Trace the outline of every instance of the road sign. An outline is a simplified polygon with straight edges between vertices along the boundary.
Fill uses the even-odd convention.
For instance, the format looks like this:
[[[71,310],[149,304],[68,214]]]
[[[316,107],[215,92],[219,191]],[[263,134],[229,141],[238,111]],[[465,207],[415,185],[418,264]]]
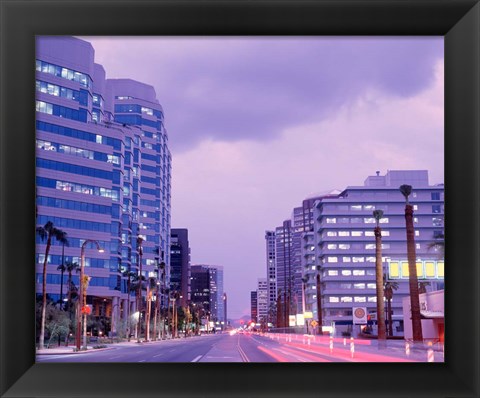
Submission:
[[[311,321],[311,326],[315,328],[318,324],[318,322],[314,320]]]

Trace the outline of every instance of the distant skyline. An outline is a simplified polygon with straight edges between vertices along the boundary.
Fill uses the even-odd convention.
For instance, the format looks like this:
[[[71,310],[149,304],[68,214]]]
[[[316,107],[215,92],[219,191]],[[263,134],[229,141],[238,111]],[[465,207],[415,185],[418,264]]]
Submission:
[[[95,60],[106,68],[108,78],[131,78],[153,86],[164,110],[173,162],[172,179],[172,228],[188,228],[192,264],[224,265],[224,289],[228,296],[228,317],[234,319],[250,314],[250,292],[256,289],[258,279],[266,276],[264,232],[280,225],[305,198],[351,185],[362,185],[367,176],[399,169],[425,169],[429,171],[430,184],[444,183],[444,37],[353,38],[312,37],[81,37],[95,48]]]

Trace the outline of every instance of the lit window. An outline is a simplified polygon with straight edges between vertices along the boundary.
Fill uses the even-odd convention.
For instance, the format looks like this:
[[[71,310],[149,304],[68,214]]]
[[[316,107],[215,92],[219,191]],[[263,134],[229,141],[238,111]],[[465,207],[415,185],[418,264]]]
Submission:
[[[336,263],[338,262],[338,258],[336,257],[328,257],[327,260],[328,263]]]
[[[374,283],[367,283],[367,288],[370,289],[376,289],[376,284]]]
[[[365,289],[365,283],[355,283],[354,282],[353,287],[356,289]]]
[[[351,257],[349,257],[345,256],[344,258],[343,256],[343,261],[344,263],[348,263],[351,262]]]
[[[372,217],[368,218],[364,218],[364,223],[376,223],[376,219]]]
[[[327,249],[332,250],[337,249],[337,245],[335,244],[328,244],[327,247]]]
[[[355,302],[366,302],[366,297],[363,297],[355,296],[354,299]]]
[[[352,297],[348,296],[344,296],[340,298],[340,302],[344,303],[347,302],[352,302]]]
[[[343,237],[350,236],[350,232],[348,231],[340,231],[339,230],[338,235]]]
[[[362,205],[351,205],[350,208],[353,211],[361,211],[362,209]]]
[[[352,237],[359,237],[363,236],[363,231],[352,231],[351,233]]]
[[[356,276],[364,276],[365,274],[365,270],[354,269],[353,271],[353,275]]]
[[[338,276],[338,270],[328,270],[328,276]]]
[[[350,276],[352,272],[351,270],[345,270],[345,269],[341,271],[342,276]]]
[[[336,223],[336,218],[326,218],[326,223]]]
[[[331,237],[333,236],[337,236],[337,232],[335,231],[328,231],[327,234],[327,236]]]
[[[329,297],[329,302],[336,303],[340,302],[339,301],[339,298],[337,297]]]
[[[346,250],[350,249],[350,244],[339,244],[338,247],[341,250]]]
[[[364,260],[364,257],[355,257],[357,256],[353,257],[353,262],[356,263],[360,262],[364,262],[365,258]]]

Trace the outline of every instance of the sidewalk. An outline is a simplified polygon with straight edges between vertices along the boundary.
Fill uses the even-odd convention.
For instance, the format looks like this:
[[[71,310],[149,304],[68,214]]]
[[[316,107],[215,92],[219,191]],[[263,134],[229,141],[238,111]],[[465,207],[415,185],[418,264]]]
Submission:
[[[137,340],[132,338],[130,341],[124,341],[117,343],[104,343],[100,341],[99,342],[87,344],[87,350],[73,351],[76,347],[75,344],[71,344],[68,346],[61,345],[60,347],[54,346],[44,349],[36,349],[36,355],[53,355],[76,354],[82,354],[100,351],[115,349],[116,347],[135,346],[143,345],[148,344],[158,344],[167,341],[178,340],[169,338],[167,339],[153,341],[153,340],[148,341],[143,341],[139,344]],[[94,348],[94,346],[102,346],[104,345],[107,347],[101,348]],[[183,337],[178,338],[183,340]]]

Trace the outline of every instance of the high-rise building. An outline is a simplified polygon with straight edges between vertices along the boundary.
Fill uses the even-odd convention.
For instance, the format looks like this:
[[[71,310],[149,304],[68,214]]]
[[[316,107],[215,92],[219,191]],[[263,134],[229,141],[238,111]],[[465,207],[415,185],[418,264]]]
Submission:
[[[131,312],[136,308],[134,293],[128,294],[126,271],[138,272],[138,236],[142,243],[142,272],[146,277],[156,275],[161,253],[166,264],[166,279],[170,277],[171,154],[168,148],[168,136],[164,124],[164,114],[153,87],[143,83],[127,79],[106,79],[105,69],[94,61],[94,50],[90,43],[75,37],[37,37],[36,46],[36,164],[37,226],[43,226],[49,221],[68,234],[69,246],[62,246],[54,239],[47,261],[47,293],[53,301],[65,300],[68,290],[72,291],[79,286],[78,273],[72,272],[72,285],[67,284],[67,276],[57,268],[63,264],[80,263],[80,250],[86,239],[96,240],[105,251],[100,255],[90,243],[85,245],[85,273],[91,278],[87,293],[87,304],[91,305],[99,329],[92,332],[115,332],[118,322],[126,320],[128,304]],[[36,251],[36,294],[42,293],[42,271],[46,244],[38,237]]]
[[[276,323],[276,311],[277,289],[276,277],[275,254],[275,231],[265,231],[266,255],[266,266],[268,286],[268,322]]]
[[[206,312],[210,312],[210,271],[208,266],[202,265],[191,265],[191,301],[197,305],[201,305]]]
[[[257,295],[257,291],[255,290],[256,291],[251,291],[250,297],[251,309],[251,320],[256,323],[258,322],[258,306]]]
[[[285,220],[281,226],[275,229],[275,242],[277,291],[277,307],[280,306],[280,318],[278,321],[278,327],[285,327],[289,325],[289,315],[294,313],[292,296],[294,276],[292,266],[292,235],[291,220]]]
[[[181,296],[179,300],[179,306],[186,307],[191,298],[190,271],[190,250],[188,236],[188,229],[180,229],[172,228],[171,231],[171,250],[170,248],[171,256],[170,289],[179,292]]]
[[[321,266],[321,299],[324,324],[329,326],[334,322],[337,329],[351,325],[353,320],[352,314],[353,308],[362,307],[374,317],[376,313],[375,252],[376,246],[374,232],[376,221],[373,215],[373,210],[383,210],[383,218],[379,219],[382,232],[382,257],[384,272],[388,281],[398,283],[398,289],[394,291],[392,305],[394,320],[397,319],[394,330],[402,334],[402,298],[409,294],[405,217],[405,199],[398,188],[404,184],[411,185],[413,189],[408,201],[413,205],[418,280],[429,290],[443,289],[444,271],[444,260],[431,244],[443,238],[444,228],[444,184],[430,185],[428,179],[428,172],[423,170],[395,171],[391,170],[382,177],[379,173],[366,179],[363,186],[349,186],[335,197],[324,198],[317,201],[314,210],[314,231],[304,234],[304,265],[311,268],[306,291],[307,308],[312,308],[316,319],[316,280],[312,267]]]
[[[212,320],[220,322],[224,321],[224,306],[225,304],[223,298],[224,289],[223,288],[223,266],[209,265],[210,289],[210,307],[212,316]]]
[[[259,278],[257,285],[257,309],[258,307],[257,314],[257,321],[260,323],[264,323],[268,322],[268,283],[266,278]]]

